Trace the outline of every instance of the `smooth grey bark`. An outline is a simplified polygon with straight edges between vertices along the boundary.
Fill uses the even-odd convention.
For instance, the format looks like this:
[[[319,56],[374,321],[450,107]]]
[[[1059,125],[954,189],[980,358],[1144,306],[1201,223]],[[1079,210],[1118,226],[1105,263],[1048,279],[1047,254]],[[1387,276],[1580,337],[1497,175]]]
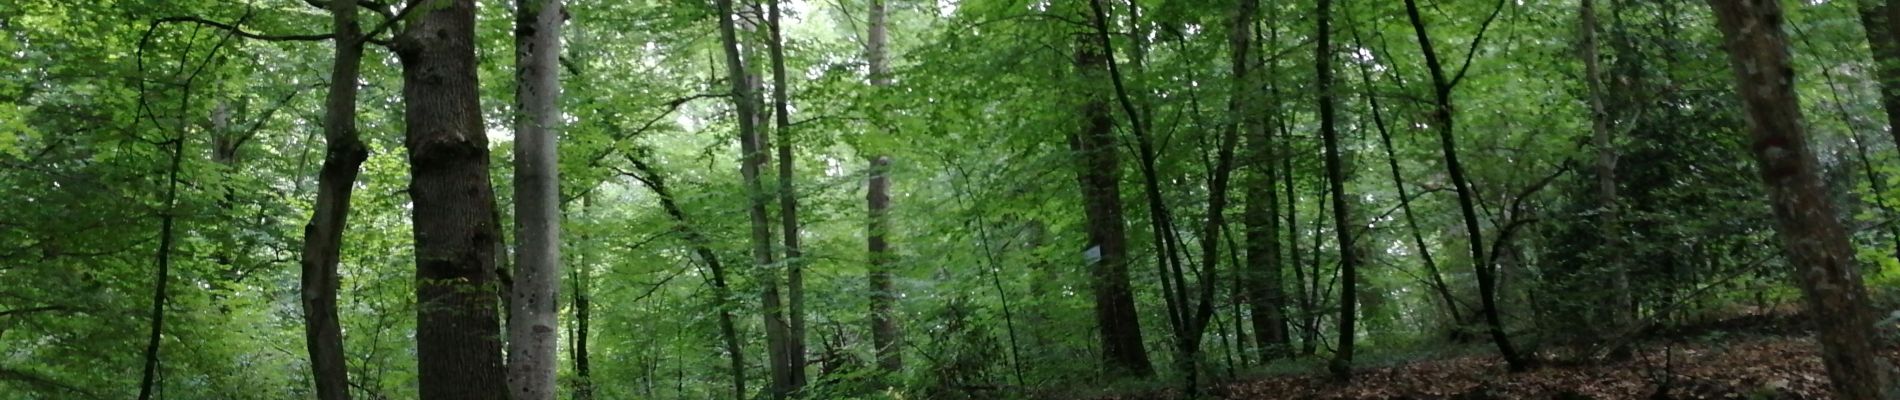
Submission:
[[[482,124],[475,49],[475,0],[412,0],[409,7],[420,9],[394,43],[403,69],[404,129],[412,180],[408,190],[414,210],[412,215],[417,266],[417,319],[416,328],[419,396],[424,399],[501,400],[508,397],[497,302],[497,245],[501,240],[491,179],[488,143]]]
[[[562,51],[561,33],[564,20],[563,0],[517,0],[515,13],[516,108],[514,118],[515,137],[514,212],[517,246],[512,281],[509,286],[507,359],[508,382],[513,400],[553,400],[557,388],[559,292],[561,276],[561,207],[558,144],[560,82],[559,58]]]
[[[1845,227],[1836,218],[1835,205],[1829,200],[1804,129],[1781,4],[1774,0],[1709,0],[1728,51],[1737,94],[1743,105],[1751,141],[1750,147],[1767,190],[1777,223],[1777,232],[1787,252],[1815,325],[1834,398],[1860,400],[1900,398],[1900,389],[1892,386],[1892,366],[1877,357],[1873,315]]]

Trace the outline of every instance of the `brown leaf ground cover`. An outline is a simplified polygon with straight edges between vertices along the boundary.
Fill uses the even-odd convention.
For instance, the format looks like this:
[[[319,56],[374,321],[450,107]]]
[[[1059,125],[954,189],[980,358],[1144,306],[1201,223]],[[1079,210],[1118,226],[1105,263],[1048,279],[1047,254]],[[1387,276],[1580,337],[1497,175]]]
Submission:
[[[1653,339],[1637,345],[1628,358],[1564,364],[1550,363],[1522,373],[1509,373],[1501,359],[1495,356],[1475,355],[1414,361],[1357,370],[1353,383],[1341,385],[1318,373],[1267,376],[1235,381],[1210,388],[1210,397],[1222,399],[1682,399],[1827,399],[1827,381],[1816,343],[1807,331],[1784,319],[1746,327],[1719,326],[1711,329],[1658,331]],[[1128,399],[1155,399],[1180,398],[1177,394],[1160,392],[1118,397]],[[1889,360],[1900,360],[1900,346],[1888,344],[1881,353]]]

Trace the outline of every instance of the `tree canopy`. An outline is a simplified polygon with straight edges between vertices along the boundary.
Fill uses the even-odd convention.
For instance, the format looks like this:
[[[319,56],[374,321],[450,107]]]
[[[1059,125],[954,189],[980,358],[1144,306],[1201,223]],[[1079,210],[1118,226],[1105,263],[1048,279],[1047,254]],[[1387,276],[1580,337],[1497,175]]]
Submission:
[[[1379,384],[1355,373],[1414,360],[1497,356],[1488,376],[1534,376],[1542,366],[1617,365],[1652,343],[1738,316],[1795,315],[1828,396],[1859,399],[1899,393],[1891,366],[1900,273],[1900,28],[1900,4],[1888,0],[1530,1],[491,0],[9,1],[0,9],[0,221],[0,397],[28,399],[745,398],[1066,398],[1230,395],[1298,399],[1311,394],[1210,389],[1272,377],[1325,375],[1340,390]]]

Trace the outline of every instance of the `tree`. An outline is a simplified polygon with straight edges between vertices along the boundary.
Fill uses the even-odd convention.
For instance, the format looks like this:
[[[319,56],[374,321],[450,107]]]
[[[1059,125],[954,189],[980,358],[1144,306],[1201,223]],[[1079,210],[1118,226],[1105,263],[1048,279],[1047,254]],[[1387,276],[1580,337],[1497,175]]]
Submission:
[[[1351,202],[1345,192],[1346,177],[1341,157],[1339,140],[1335,125],[1336,102],[1332,87],[1334,51],[1331,42],[1331,0],[1318,0],[1315,59],[1320,133],[1323,142],[1330,195],[1333,207],[1332,216],[1336,243],[1339,251],[1340,297],[1340,310],[1337,333],[1339,342],[1328,368],[1336,380],[1348,382],[1351,378],[1351,365],[1354,354],[1355,326],[1357,315],[1357,285],[1356,258],[1353,237],[1356,225],[1350,222]]]
[[[1876,76],[1880,102],[1896,144],[1900,146],[1900,26],[1893,25],[1896,17],[1900,17],[1900,8],[1896,8],[1892,0],[1855,0],[1855,7],[1870,50]]]
[[[559,100],[561,92],[558,61],[562,51],[562,26],[565,19],[562,0],[518,0],[515,13],[516,97],[515,121],[515,209],[517,250],[513,282],[509,285],[508,340],[508,379],[512,398],[519,400],[552,400],[555,394],[558,357],[559,290],[561,275],[561,218],[560,168],[556,131],[561,119]]]
[[[1627,324],[1628,308],[1634,306],[1630,296],[1628,269],[1623,267],[1621,255],[1625,250],[1621,239],[1616,172],[1617,153],[1612,130],[1612,118],[1607,108],[1604,91],[1604,75],[1599,60],[1597,33],[1599,24],[1593,0],[1582,0],[1579,4],[1580,57],[1585,67],[1584,79],[1587,87],[1593,146],[1596,151],[1593,172],[1596,176],[1596,190],[1599,212],[1597,222],[1603,245],[1599,252],[1611,270],[1615,303],[1608,311],[1613,325]]]
[[[1795,89],[1795,75],[1783,26],[1784,15],[1780,2],[1769,0],[1710,0],[1735,76],[1735,90],[1746,112],[1751,149],[1775,214],[1777,234],[1781,239],[1818,330],[1833,396],[1843,399],[1883,399],[1900,395],[1892,385],[1891,369],[1875,356],[1872,314],[1865,303],[1867,296],[1845,228],[1835,218],[1835,206],[1825,195],[1818,168],[1803,125],[1801,108]]]
[[[798,392],[806,383],[806,335],[804,307],[804,285],[803,270],[805,262],[801,251],[798,197],[795,188],[795,163],[789,107],[789,83],[786,74],[780,0],[768,0],[769,46],[773,87],[772,98],[776,141],[775,148],[778,159],[778,197],[786,267],[788,337],[782,352],[786,354],[785,367],[790,379],[786,392]]]
[[[1234,53],[1230,68],[1234,71],[1233,112],[1245,131],[1246,164],[1253,167],[1252,173],[1243,176],[1244,208],[1242,212],[1247,260],[1246,272],[1239,274],[1245,281],[1247,299],[1259,357],[1264,361],[1291,356],[1284,306],[1285,300],[1280,241],[1278,175],[1274,129],[1265,121],[1267,109],[1277,111],[1280,94],[1276,86],[1268,92],[1269,107],[1263,109],[1256,93],[1264,86],[1249,67],[1255,61],[1247,57],[1254,49],[1254,26],[1260,6],[1258,0],[1240,0],[1229,24],[1229,49]],[[1267,76],[1277,72],[1278,62],[1267,63]],[[1269,43],[1277,44],[1279,30],[1274,29]]]
[[[1528,370],[1528,363],[1516,350],[1505,331],[1497,302],[1496,270],[1492,259],[1486,257],[1482,229],[1476,209],[1477,195],[1458,157],[1456,142],[1454,108],[1452,104],[1453,90],[1470,66],[1469,59],[1456,71],[1456,75],[1448,77],[1435,51],[1425,23],[1422,18],[1416,0],[1405,0],[1406,10],[1431,77],[1435,106],[1431,113],[1432,121],[1437,129],[1446,167],[1456,189],[1472,261],[1480,292],[1480,305],[1492,340],[1513,371]],[[1497,8],[1486,19],[1471,44],[1469,52],[1475,54],[1489,25],[1502,10],[1506,3],[1499,2]]]
[[[1089,241],[1083,255],[1089,266],[1090,282],[1094,298],[1094,318],[1100,339],[1105,370],[1110,377],[1145,377],[1153,374],[1153,368],[1144,349],[1141,330],[1127,271],[1128,249],[1120,195],[1121,166],[1108,103],[1104,96],[1085,93],[1080,108],[1081,131],[1069,135],[1070,148],[1077,160],[1077,174],[1082,196]],[[1109,66],[1106,44],[1088,39],[1077,39],[1073,63],[1083,78],[1100,81]],[[1100,25],[1101,11],[1090,16]]]
[[[474,47],[475,1],[455,0],[439,6],[435,0],[414,0],[410,6],[423,9],[396,39],[395,48],[403,69],[404,128],[411,178],[409,193],[412,202],[416,261],[418,387],[422,399],[506,399],[508,394],[502,357],[501,331],[496,301],[496,248],[501,235],[496,225],[494,192],[490,184],[487,139],[481,122]]]
[[[343,232],[347,224],[352,194],[362,163],[368,158],[368,151],[357,131],[357,86],[366,41],[357,22],[358,6],[354,1],[330,1],[328,5],[333,16],[334,50],[333,65],[324,107],[324,160],[319,170],[315,210],[305,228],[305,238],[300,256],[302,300],[306,345],[318,398],[324,400],[348,400],[350,396],[341,328],[336,304],[340,277],[337,267],[340,261]]]
[[[897,296],[890,270],[894,259],[888,248],[890,188],[889,175],[891,160],[887,155],[875,154],[869,156],[867,203],[868,210],[867,245],[870,264],[868,279],[870,283],[872,333],[878,366],[885,374],[894,374],[902,370],[901,341],[894,306]],[[887,8],[884,0],[871,0],[865,49],[869,67],[870,83],[874,86],[888,86],[890,82],[890,71],[887,51]]]

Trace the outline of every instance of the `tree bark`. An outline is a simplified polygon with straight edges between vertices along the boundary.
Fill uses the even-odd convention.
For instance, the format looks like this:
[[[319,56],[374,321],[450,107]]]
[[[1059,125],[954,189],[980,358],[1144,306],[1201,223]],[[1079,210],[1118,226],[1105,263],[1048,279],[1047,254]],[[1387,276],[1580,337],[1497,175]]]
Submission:
[[[1591,110],[1592,146],[1596,149],[1594,168],[1598,206],[1598,227],[1602,242],[1599,253],[1611,274],[1614,304],[1607,311],[1613,326],[1620,326],[1630,322],[1634,305],[1628,273],[1621,256],[1626,249],[1621,238],[1619,197],[1617,190],[1616,166],[1618,155],[1613,136],[1612,121],[1605,100],[1604,77],[1600,62],[1596,32],[1599,26],[1593,0],[1582,0],[1579,5],[1580,33],[1580,55],[1585,67],[1585,78]]]
[[[1329,369],[1336,380],[1343,382],[1351,380],[1351,365],[1353,360],[1357,311],[1357,262],[1353,234],[1357,225],[1351,223],[1351,202],[1345,192],[1346,177],[1336,126],[1336,99],[1333,90],[1333,67],[1334,57],[1331,39],[1331,0],[1318,0],[1315,65],[1320,119],[1319,128],[1325,150],[1325,162],[1333,208],[1332,217],[1335,228],[1335,238],[1340,256],[1340,313],[1337,319],[1338,345],[1335,350],[1335,356],[1329,364]]]
[[[889,169],[890,157],[875,154],[870,156],[869,178],[867,200],[869,218],[868,229],[868,249],[870,264],[869,278],[871,294],[872,330],[877,362],[880,370],[887,374],[894,374],[902,368],[901,343],[894,307],[896,296],[890,272],[892,259],[888,247]],[[886,86],[890,83],[887,49],[887,8],[884,0],[871,0],[866,48],[871,85]]]
[[[557,388],[555,379],[558,362],[559,291],[561,274],[561,203],[557,129],[560,124],[559,98],[561,93],[558,59],[562,53],[561,33],[564,20],[562,0],[517,0],[515,27],[516,89],[514,173],[516,236],[518,247],[510,293],[508,320],[508,380],[513,400],[553,400]]]
[[[1432,78],[1435,104],[1431,117],[1438,131],[1441,146],[1447,169],[1456,189],[1480,293],[1481,310],[1484,315],[1491,338],[1512,371],[1523,371],[1528,369],[1527,361],[1518,353],[1504,329],[1497,302],[1495,269],[1492,260],[1485,256],[1482,229],[1475,206],[1477,195],[1459,160],[1455,141],[1454,110],[1451,95],[1456,82],[1447,76],[1435,50],[1415,0],[1405,0],[1407,13]],[[1482,38],[1482,29],[1472,45],[1472,52],[1477,50],[1476,42]]]
[[[311,219],[305,227],[305,238],[300,256],[301,276],[301,294],[306,344],[318,400],[348,400],[350,396],[342,336],[336,302],[340,281],[338,270],[343,233],[346,228],[353,188],[361,165],[369,155],[356,129],[358,87],[364,44],[357,18],[357,3],[349,1],[331,1],[330,5],[335,30],[333,67],[326,96],[323,129],[325,141],[325,156],[319,171],[317,194]]]
[[[1731,59],[1737,94],[1742,102],[1752,142],[1751,149],[1768,192],[1777,223],[1777,231],[1785,247],[1816,326],[1833,397],[1841,399],[1891,399],[1900,394],[1891,384],[1891,366],[1879,359],[1875,350],[1874,317],[1866,302],[1867,294],[1854,260],[1854,250],[1819,177],[1817,161],[1808,144],[1794,81],[1795,75],[1783,26],[1785,18],[1780,3],[1773,0],[1710,0]]]
[[[1108,104],[1104,96],[1085,92],[1079,111],[1081,130],[1069,136],[1070,146],[1076,157],[1077,178],[1082,197],[1089,246],[1083,251],[1089,267],[1097,327],[1106,375],[1125,379],[1153,376],[1153,367],[1145,351],[1137,312],[1127,270],[1128,255],[1126,225],[1120,194],[1121,164]],[[1078,40],[1074,62],[1079,73],[1092,80],[1101,78],[1105,72],[1104,48],[1087,40]]]
[[[168,288],[175,235],[179,173],[182,166],[184,135],[178,135],[170,140],[170,166],[168,170],[165,203],[161,216],[160,242],[157,252],[157,266],[153,292],[153,305],[150,314],[151,322],[147,344],[144,354],[144,365],[138,400],[150,400],[157,389],[165,306],[168,301]],[[189,85],[185,97],[189,99]]]
[[[790,394],[791,380],[786,365],[788,360],[783,347],[786,340],[785,321],[781,318],[782,306],[777,272],[773,271],[774,258],[767,205],[770,196],[764,189],[761,176],[766,156],[758,126],[758,99],[753,91],[753,83],[740,50],[732,0],[717,0],[715,4],[720,15],[719,26],[738,125],[741,148],[741,172],[748,200],[747,210],[750,220],[750,239],[752,256],[761,279],[762,317],[764,321],[773,398],[784,398]]]
[[[781,21],[780,0],[768,0],[769,45],[773,84],[772,100],[774,108],[776,135],[775,149],[778,157],[778,184],[777,191],[780,208],[780,220],[785,250],[787,301],[788,338],[785,351],[790,383],[789,392],[798,392],[807,382],[806,372],[805,319],[804,312],[803,267],[797,194],[795,187],[794,159],[789,112],[789,83],[785,69],[784,44]]]
[[[408,192],[412,201],[417,275],[417,321],[416,328],[419,395],[426,399],[504,399],[508,396],[496,297],[496,246],[501,236],[494,217],[496,208],[489,172],[488,142],[482,124],[474,41],[475,0],[412,0],[410,7],[423,7],[396,41],[396,50],[403,68],[403,94],[405,102],[405,140],[412,179]]]
[[[1855,0],[1857,12],[1870,48],[1875,75],[1878,81],[1879,98],[1888,123],[1888,130],[1896,144],[1900,144],[1900,30],[1893,22],[1900,11],[1891,0]]]
[[[582,236],[578,242],[579,251],[574,268],[568,270],[574,320],[571,336],[573,341],[570,348],[575,376],[573,392],[573,400],[591,400],[595,398],[594,392],[595,386],[592,378],[590,352],[588,341],[590,333],[591,302],[589,281],[592,273],[589,263],[592,259],[591,245],[588,237]],[[581,202],[582,216],[590,216],[588,208],[593,202],[592,197],[583,195]]]
[[[1246,292],[1258,354],[1262,362],[1290,356],[1285,313],[1279,220],[1278,164],[1275,152],[1275,135],[1264,119],[1266,110],[1254,105],[1261,102],[1249,96],[1262,86],[1255,74],[1240,74],[1245,64],[1236,64],[1234,68],[1243,109],[1248,163],[1257,169],[1245,176],[1244,193],[1246,199],[1242,215],[1247,261],[1246,273],[1240,274],[1245,280]],[[1230,46],[1237,52],[1254,50],[1252,40],[1255,35],[1252,29],[1259,7],[1258,0],[1242,0],[1236,21],[1230,24]],[[1279,97],[1278,85],[1269,85],[1267,107],[1277,113]],[[1276,61],[1266,65],[1270,76],[1278,66]],[[1279,33],[1276,29],[1272,35],[1276,40]]]

